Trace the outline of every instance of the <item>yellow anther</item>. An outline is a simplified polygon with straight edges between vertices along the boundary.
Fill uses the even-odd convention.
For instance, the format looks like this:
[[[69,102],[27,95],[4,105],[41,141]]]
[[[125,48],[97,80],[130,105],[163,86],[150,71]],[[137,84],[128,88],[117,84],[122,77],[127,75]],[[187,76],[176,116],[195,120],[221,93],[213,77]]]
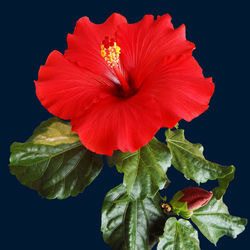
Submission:
[[[113,67],[118,65],[119,61],[120,51],[120,47],[116,45],[118,44],[112,39],[110,41],[109,39],[105,39],[101,45],[101,56],[104,57],[105,60],[110,67]]]
[[[105,58],[106,54],[105,50],[101,50],[101,54],[103,58],[104,56]]]

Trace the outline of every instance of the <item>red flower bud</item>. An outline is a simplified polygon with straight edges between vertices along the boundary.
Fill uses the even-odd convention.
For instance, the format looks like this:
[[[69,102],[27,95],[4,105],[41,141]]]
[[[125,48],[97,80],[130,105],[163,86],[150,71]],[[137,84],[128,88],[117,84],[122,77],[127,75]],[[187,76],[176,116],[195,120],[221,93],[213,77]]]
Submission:
[[[201,188],[195,187],[191,187],[182,190],[183,195],[179,200],[179,202],[187,202],[187,206],[188,210],[195,210],[205,205],[209,202],[213,195],[213,193],[205,190]]]
[[[201,188],[194,187],[190,187],[182,190],[176,193],[173,197],[169,203],[171,206],[172,211],[174,214],[182,216],[184,218],[188,219],[192,216],[193,212],[193,210],[195,210],[205,205],[209,202],[213,195],[213,193],[205,190]],[[165,207],[164,210],[165,212]]]

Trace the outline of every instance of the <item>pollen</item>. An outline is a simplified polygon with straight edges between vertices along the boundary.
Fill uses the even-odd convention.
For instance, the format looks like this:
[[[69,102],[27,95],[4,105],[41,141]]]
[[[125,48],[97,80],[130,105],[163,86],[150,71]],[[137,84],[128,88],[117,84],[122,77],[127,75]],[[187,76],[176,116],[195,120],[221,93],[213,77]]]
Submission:
[[[118,65],[119,61],[119,57],[121,52],[120,52],[121,50],[119,46],[117,44],[114,39],[109,39],[109,37],[104,37],[106,38],[102,41],[101,48],[101,55],[110,67],[113,68],[113,67]]]

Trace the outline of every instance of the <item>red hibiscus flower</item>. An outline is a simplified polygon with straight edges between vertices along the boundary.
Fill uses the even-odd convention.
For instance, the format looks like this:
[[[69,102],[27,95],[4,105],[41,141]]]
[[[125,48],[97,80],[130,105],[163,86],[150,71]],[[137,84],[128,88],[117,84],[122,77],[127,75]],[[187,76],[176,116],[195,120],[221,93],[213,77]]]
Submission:
[[[36,83],[36,93],[43,106],[56,116],[71,121],[73,131],[77,132],[82,143],[90,150],[100,154],[111,155],[114,150],[128,151],[132,152],[147,144],[161,127],[173,128],[179,120],[184,119],[190,121],[206,110],[214,89],[211,78],[205,79],[198,64],[191,55],[195,45],[185,39],[185,29],[184,25],[175,30],[172,25],[170,15],[159,16],[155,21],[153,16],[147,15],[140,22],[133,24],[128,24],[125,18],[118,14],[112,14],[103,25],[91,23],[87,17],[83,17],[77,23],[73,35],[69,34],[67,39],[68,47],[64,54],[54,50],[49,56],[45,65],[40,68],[38,79]]]

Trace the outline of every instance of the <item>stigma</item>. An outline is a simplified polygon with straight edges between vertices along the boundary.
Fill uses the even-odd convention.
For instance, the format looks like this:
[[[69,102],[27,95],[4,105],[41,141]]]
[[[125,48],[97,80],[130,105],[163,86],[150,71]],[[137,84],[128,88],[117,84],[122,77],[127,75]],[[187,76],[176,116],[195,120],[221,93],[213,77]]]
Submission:
[[[120,47],[119,47],[113,38],[111,40],[107,35],[103,41],[102,40],[101,49],[101,55],[110,67],[113,68],[113,67],[118,66],[119,60],[120,55],[121,51]]]

